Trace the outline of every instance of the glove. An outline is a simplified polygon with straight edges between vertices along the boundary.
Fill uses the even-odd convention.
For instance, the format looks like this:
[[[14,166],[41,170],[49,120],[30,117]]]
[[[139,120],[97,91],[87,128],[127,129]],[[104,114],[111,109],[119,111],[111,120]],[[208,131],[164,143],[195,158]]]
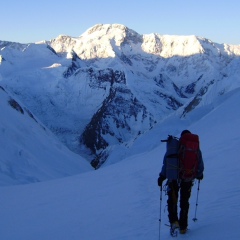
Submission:
[[[201,175],[196,177],[197,180],[202,180],[203,178],[203,174]]]
[[[158,179],[158,186],[161,187],[162,187],[162,184],[163,182],[166,178],[164,176],[160,175]]]

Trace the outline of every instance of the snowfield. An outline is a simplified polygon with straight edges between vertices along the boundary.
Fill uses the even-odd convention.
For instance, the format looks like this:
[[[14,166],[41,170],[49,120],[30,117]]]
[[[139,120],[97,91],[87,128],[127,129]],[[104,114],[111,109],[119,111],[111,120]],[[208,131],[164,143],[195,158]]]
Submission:
[[[183,128],[187,128],[200,136],[202,152],[205,164],[204,178],[200,185],[199,198],[197,213],[198,222],[193,222],[197,192],[197,183],[193,188],[189,216],[189,232],[185,235],[178,235],[178,239],[192,239],[196,240],[209,239],[224,240],[228,239],[235,240],[239,239],[240,233],[239,223],[240,217],[240,167],[239,160],[240,130],[239,126],[240,118],[240,90],[238,89],[228,95],[222,96],[210,106],[206,106],[195,110],[184,120],[169,119],[159,126],[159,132],[157,127],[136,143],[133,149],[139,148],[139,153],[126,158],[121,162],[104,167],[96,171],[89,171],[72,176],[32,184],[9,186],[2,186],[0,197],[0,235],[3,240],[119,240],[150,240],[159,239],[160,190],[157,184],[157,180],[165,150],[165,144],[160,142],[167,134],[173,134],[178,136]],[[160,228],[160,239],[171,239],[168,228],[164,223],[168,223],[166,207],[167,197],[163,193],[162,210],[162,220]],[[5,151],[12,151],[11,144],[5,144]],[[140,150],[145,140],[146,145],[145,149]],[[8,140],[7,135],[2,143]]]
[[[156,240],[172,239],[169,233],[167,211],[167,197],[163,191],[163,201],[160,203],[160,191],[157,181],[165,151],[165,144],[160,141],[167,138],[169,134],[179,137],[182,130],[187,129],[198,135],[205,165],[204,178],[198,191],[198,182],[194,184],[190,205],[189,220],[189,230],[186,235],[178,235],[178,239],[197,240],[240,240],[240,230],[238,226],[240,218],[240,159],[239,155],[240,137],[240,67],[240,46],[218,44],[204,38],[193,36],[172,36],[155,34],[141,35],[123,25],[117,24],[97,24],[77,38],[62,36],[52,40],[37,43],[23,44],[0,41],[0,236],[1,240]],[[91,160],[95,167],[101,168],[94,171],[90,164]],[[192,221],[196,211],[197,222]],[[196,210],[197,192],[199,196]],[[162,209],[160,222],[160,204]]]
[[[44,126],[19,100],[12,97],[4,88],[0,87],[0,107],[1,111],[0,126],[0,186],[29,183],[49,180],[73,175],[92,170],[92,168],[87,161],[80,156],[72,152],[57,139],[55,135]]]

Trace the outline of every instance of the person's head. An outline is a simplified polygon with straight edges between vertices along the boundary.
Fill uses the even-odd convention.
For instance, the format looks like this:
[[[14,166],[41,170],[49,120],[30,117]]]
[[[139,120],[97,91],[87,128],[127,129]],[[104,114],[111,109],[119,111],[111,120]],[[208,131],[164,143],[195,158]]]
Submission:
[[[183,130],[181,134],[181,138],[184,134],[190,133],[192,133],[188,130]]]

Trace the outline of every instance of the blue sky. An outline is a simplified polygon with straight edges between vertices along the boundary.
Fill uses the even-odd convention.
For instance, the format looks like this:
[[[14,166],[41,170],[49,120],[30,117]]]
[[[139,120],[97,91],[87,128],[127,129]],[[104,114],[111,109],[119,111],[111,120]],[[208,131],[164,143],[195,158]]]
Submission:
[[[116,23],[123,24],[141,34],[158,33],[162,35],[195,35],[207,38],[214,42],[240,45],[240,13],[239,15],[240,4],[240,0],[203,0],[199,1],[191,0],[93,0],[71,0],[67,1],[59,0],[42,0],[38,1],[30,0],[10,0],[1,2],[0,7],[1,24],[0,25],[0,40],[20,42],[23,43],[35,42],[43,40],[49,40],[55,38],[61,34],[76,37],[81,35],[89,28],[99,23],[108,24]]]

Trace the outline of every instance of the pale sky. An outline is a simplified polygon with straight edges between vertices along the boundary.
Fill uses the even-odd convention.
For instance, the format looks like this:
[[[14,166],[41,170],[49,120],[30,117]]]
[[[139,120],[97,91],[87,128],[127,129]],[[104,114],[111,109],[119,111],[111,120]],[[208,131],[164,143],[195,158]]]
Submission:
[[[157,33],[163,35],[194,35],[206,38],[214,42],[240,45],[240,0],[135,0],[37,0],[9,0],[0,2],[0,40],[24,43],[31,43],[40,41],[53,39],[60,35],[68,35],[73,37],[77,37],[81,35],[88,29],[98,23],[107,24],[111,24],[116,23],[124,25],[140,34],[144,34]]]

